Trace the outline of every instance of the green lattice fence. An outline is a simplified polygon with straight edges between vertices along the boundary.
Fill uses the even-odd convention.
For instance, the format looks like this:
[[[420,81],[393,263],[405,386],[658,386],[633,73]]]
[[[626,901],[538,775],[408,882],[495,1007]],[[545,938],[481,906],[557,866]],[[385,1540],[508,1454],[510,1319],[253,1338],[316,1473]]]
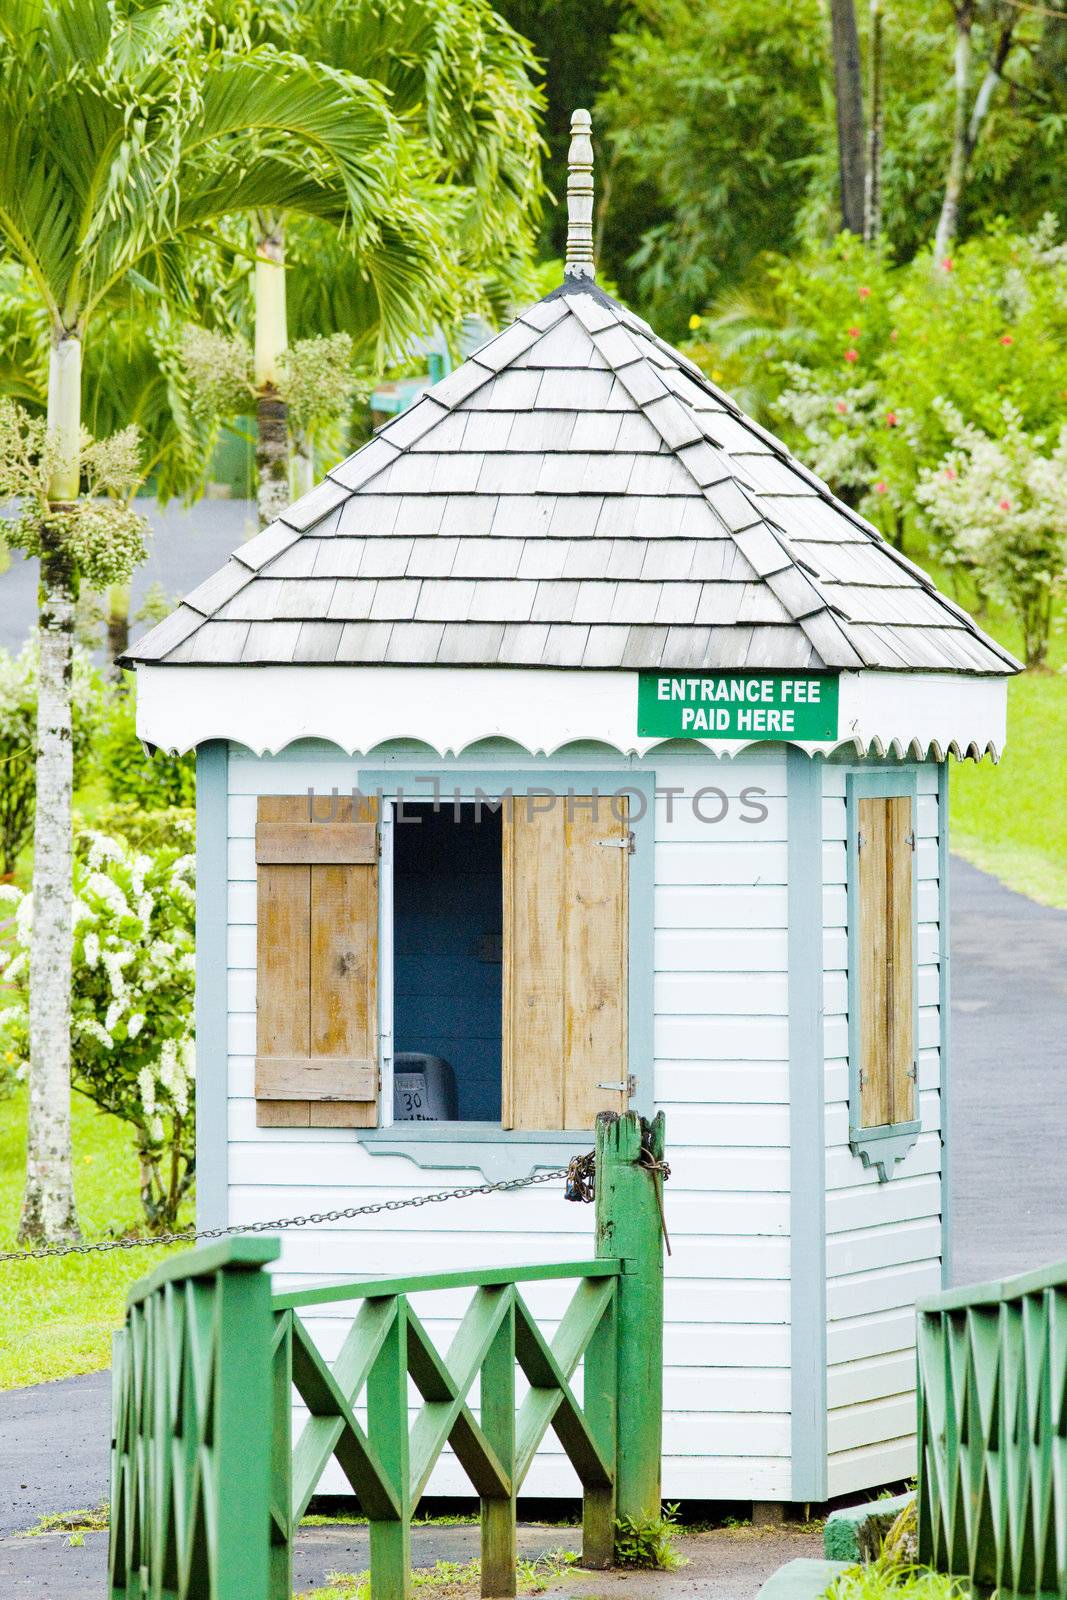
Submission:
[[[408,1600],[411,1587],[410,1521],[441,1452],[449,1445],[481,1501],[482,1595],[509,1597],[516,1589],[516,1498],[542,1439],[553,1428],[583,1487],[583,1564],[603,1568],[613,1561],[616,1516],[654,1516],[659,1510],[662,1394],[662,1250],[656,1176],[646,1162],[662,1157],[663,1125],[627,1116],[597,1122],[596,1257],[590,1260],[344,1283],[273,1295],[264,1267],[280,1253],[277,1239],[238,1239],[168,1261],[131,1293],[127,1322],[115,1344],[110,1567],[113,1600],[290,1600],[292,1538],[329,1462],[336,1458],[370,1523],[372,1600]],[[457,1288],[472,1293],[448,1352],[438,1351],[409,1298]],[[353,1323],[334,1362],[326,1362],[300,1315],[308,1307],[352,1305]],[[525,1284],[565,1279],[575,1283],[569,1304],[550,1338],[542,1331],[523,1297]],[[309,1413],[294,1444],[291,1437],[294,1396]],[[516,1374],[528,1387],[517,1404]]]
[[[920,1302],[918,1319],[919,1459],[918,1504],[920,1560],[942,1571],[967,1577],[978,1587],[1008,1595],[1067,1596],[1067,1262],[998,1283],[947,1292]]]

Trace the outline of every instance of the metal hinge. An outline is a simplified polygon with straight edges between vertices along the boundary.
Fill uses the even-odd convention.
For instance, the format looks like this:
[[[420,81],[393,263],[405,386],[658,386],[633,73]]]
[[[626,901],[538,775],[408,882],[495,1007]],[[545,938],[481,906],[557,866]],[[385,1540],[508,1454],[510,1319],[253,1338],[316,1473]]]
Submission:
[[[634,854],[636,846],[634,832],[628,831],[621,837],[597,840],[597,845],[609,848],[618,848],[626,850],[628,854]]]
[[[911,831],[907,837],[908,841],[913,852],[916,850],[916,839],[914,831]]]
[[[914,1082],[917,1082],[917,1063],[913,1062],[911,1066],[907,1070],[907,1077]]]
[[[637,1082],[635,1075],[629,1074],[625,1080],[619,1081],[598,1082],[597,1087],[602,1090],[626,1093],[632,1095],[636,1092]]]

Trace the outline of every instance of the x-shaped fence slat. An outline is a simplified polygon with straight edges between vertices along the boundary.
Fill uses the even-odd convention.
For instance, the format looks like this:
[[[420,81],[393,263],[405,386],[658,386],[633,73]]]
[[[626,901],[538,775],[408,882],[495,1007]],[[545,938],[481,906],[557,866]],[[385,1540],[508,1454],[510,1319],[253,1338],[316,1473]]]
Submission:
[[[377,1451],[354,1416],[352,1404],[300,1321],[293,1316],[293,1384],[311,1412],[294,1454],[293,1489],[294,1523],[303,1514],[329,1457],[335,1455],[369,1519],[398,1520],[403,1512]],[[352,1376],[346,1387],[357,1396],[388,1334],[396,1314],[396,1301],[367,1301],[346,1340],[347,1357],[343,1365]]]
[[[516,1358],[531,1387],[519,1410],[515,1481],[522,1483],[548,1426],[552,1426],[585,1487],[606,1488],[612,1483],[612,1474],[569,1385],[591,1336],[611,1303],[615,1288],[612,1281],[597,1283],[581,1282],[550,1345],[531,1316],[521,1296],[516,1294]]]
[[[425,1401],[411,1432],[411,1487],[412,1504],[420,1497],[444,1445],[449,1442],[475,1488],[482,1498],[507,1498],[511,1492],[510,1478],[465,1401],[509,1306],[511,1290],[481,1290],[475,1293],[445,1359],[435,1348],[417,1316],[408,1307],[408,1369]]]

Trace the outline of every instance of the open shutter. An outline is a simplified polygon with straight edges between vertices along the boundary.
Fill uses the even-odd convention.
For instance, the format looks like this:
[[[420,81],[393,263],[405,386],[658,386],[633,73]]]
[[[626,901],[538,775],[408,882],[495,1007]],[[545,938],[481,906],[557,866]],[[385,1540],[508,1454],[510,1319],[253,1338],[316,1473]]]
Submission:
[[[627,815],[618,820],[606,799],[578,797],[535,811],[523,795],[509,799],[504,809],[503,1062],[503,1126],[519,1129],[590,1129],[599,1110],[623,1111],[627,1104],[627,992],[629,832]]]
[[[377,962],[378,890],[377,830],[371,801],[354,817],[351,799],[337,800],[332,820],[309,822],[305,797],[260,797],[256,833],[257,889],[257,1044],[255,1088],[258,1126],[374,1126],[377,1121],[378,1071]]]
[[[913,841],[912,802],[909,796],[862,798],[858,801],[859,941],[860,1076],[861,1126],[875,1127],[912,1121],[915,1116],[915,1068],[913,934]]]
[[[913,954],[913,917],[914,837],[911,798],[904,795],[887,799],[887,920],[889,935],[887,986],[887,1056],[890,1078],[891,1122],[900,1123],[912,1121],[917,1113],[916,1103],[915,976]]]

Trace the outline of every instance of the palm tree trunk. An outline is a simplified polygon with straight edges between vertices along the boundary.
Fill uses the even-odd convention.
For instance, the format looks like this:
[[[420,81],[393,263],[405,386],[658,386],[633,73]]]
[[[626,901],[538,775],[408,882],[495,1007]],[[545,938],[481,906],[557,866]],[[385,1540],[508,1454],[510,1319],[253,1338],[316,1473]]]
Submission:
[[[839,162],[842,228],[859,236],[864,232],[865,142],[862,76],[854,0],[830,0],[831,24]]]
[[[278,392],[281,364],[287,348],[286,297],[284,255],[284,228],[279,218],[262,218],[257,242],[254,286],[255,316],[254,379],[257,396],[257,494],[260,525],[266,528],[289,503],[289,447],[286,405]]]
[[[21,1242],[53,1242],[79,1236],[72,1177],[70,1060],[70,1013],[72,946],[72,740],[71,685],[76,585],[73,563],[59,536],[49,529],[43,536],[40,567],[39,652],[33,890],[33,922],[30,957],[30,1095],[26,1180],[19,1231]],[[48,403],[48,430],[58,446],[57,462],[48,491],[50,504],[63,505],[78,497],[81,357],[80,336],[63,331],[54,337],[50,359]]]

